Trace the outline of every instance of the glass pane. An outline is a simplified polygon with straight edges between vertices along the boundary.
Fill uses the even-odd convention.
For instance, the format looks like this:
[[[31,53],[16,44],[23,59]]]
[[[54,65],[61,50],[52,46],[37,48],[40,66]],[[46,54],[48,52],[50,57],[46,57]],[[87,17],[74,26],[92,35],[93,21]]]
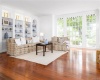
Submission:
[[[82,16],[78,16],[74,17],[71,17],[67,18],[66,22],[67,20],[67,36],[71,35],[70,36],[69,38],[70,40],[70,44],[73,45],[82,45]]]
[[[86,35],[87,33],[86,38],[86,43],[87,47],[95,47],[96,45],[96,18],[95,14],[91,14],[87,16],[86,15],[87,21],[87,31]]]
[[[58,18],[57,21],[58,34],[58,36],[63,36],[64,34],[64,22],[63,18]]]

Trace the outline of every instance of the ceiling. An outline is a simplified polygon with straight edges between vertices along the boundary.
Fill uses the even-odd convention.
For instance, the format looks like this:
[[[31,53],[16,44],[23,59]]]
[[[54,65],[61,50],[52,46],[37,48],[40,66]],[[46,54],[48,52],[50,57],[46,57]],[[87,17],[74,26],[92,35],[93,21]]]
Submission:
[[[84,11],[91,10],[95,9],[100,8],[100,1],[98,0],[1,0],[1,4],[4,5],[11,6],[11,7],[27,11],[35,15],[49,15],[54,14],[56,15],[65,14],[79,12]]]

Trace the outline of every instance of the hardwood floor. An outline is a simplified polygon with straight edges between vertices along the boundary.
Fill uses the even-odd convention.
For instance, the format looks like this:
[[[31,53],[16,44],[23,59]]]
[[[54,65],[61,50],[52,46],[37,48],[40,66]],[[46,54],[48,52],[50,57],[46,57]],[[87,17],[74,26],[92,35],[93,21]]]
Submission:
[[[67,53],[62,56],[61,57],[57,59],[53,62],[46,66],[31,62],[23,60],[13,58],[8,56],[6,53],[0,54],[0,73],[4,75],[0,76],[0,80],[100,80],[100,65],[98,64],[96,64],[96,51],[94,50],[78,49],[71,49],[69,53],[67,55]]]

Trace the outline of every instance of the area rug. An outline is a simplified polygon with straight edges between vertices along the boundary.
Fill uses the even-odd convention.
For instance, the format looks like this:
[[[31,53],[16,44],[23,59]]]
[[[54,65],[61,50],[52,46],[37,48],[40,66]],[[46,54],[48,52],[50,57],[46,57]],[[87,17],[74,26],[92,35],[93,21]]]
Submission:
[[[43,56],[43,52],[39,52],[37,56],[36,53],[37,52],[33,52],[25,54],[18,56],[14,57],[16,58],[25,60],[33,62],[44,65],[48,65],[49,64],[61,56],[67,52],[61,51],[53,51],[53,53],[50,52],[52,51],[47,51],[49,52],[45,52],[45,56]]]

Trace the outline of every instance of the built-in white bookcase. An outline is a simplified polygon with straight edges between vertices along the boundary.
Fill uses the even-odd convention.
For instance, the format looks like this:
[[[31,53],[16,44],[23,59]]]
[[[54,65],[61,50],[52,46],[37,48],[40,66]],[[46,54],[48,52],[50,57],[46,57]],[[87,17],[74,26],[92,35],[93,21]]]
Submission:
[[[12,38],[13,36],[13,19],[9,18],[2,17],[2,39],[5,40],[8,38]],[[7,33],[7,37],[6,35]]]
[[[2,17],[2,48],[6,50],[6,41],[8,38],[12,38],[13,36],[13,19],[4,17]]]
[[[1,39],[0,37],[0,44],[1,42],[0,46],[0,50],[1,50],[0,52],[3,52],[7,51],[7,47],[6,40],[9,38],[14,38],[27,37],[25,38],[30,37],[32,37],[37,35],[37,25],[36,26],[37,22],[33,21],[32,20],[32,19],[36,20],[37,18],[37,17],[29,13],[13,9],[13,8],[2,6],[0,9],[0,26],[1,26],[0,30],[1,34],[0,32],[1,36],[0,35]],[[27,22],[26,20],[25,22],[25,18],[28,18]],[[33,29],[36,30],[36,31],[33,31]]]
[[[18,38],[23,37],[23,21],[21,20],[15,20],[15,38]]]
[[[32,35],[33,37],[37,36],[37,20],[35,18],[32,22]]]
[[[31,22],[26,22],[25,20],[25,36],[26,38],[31,37]]]

